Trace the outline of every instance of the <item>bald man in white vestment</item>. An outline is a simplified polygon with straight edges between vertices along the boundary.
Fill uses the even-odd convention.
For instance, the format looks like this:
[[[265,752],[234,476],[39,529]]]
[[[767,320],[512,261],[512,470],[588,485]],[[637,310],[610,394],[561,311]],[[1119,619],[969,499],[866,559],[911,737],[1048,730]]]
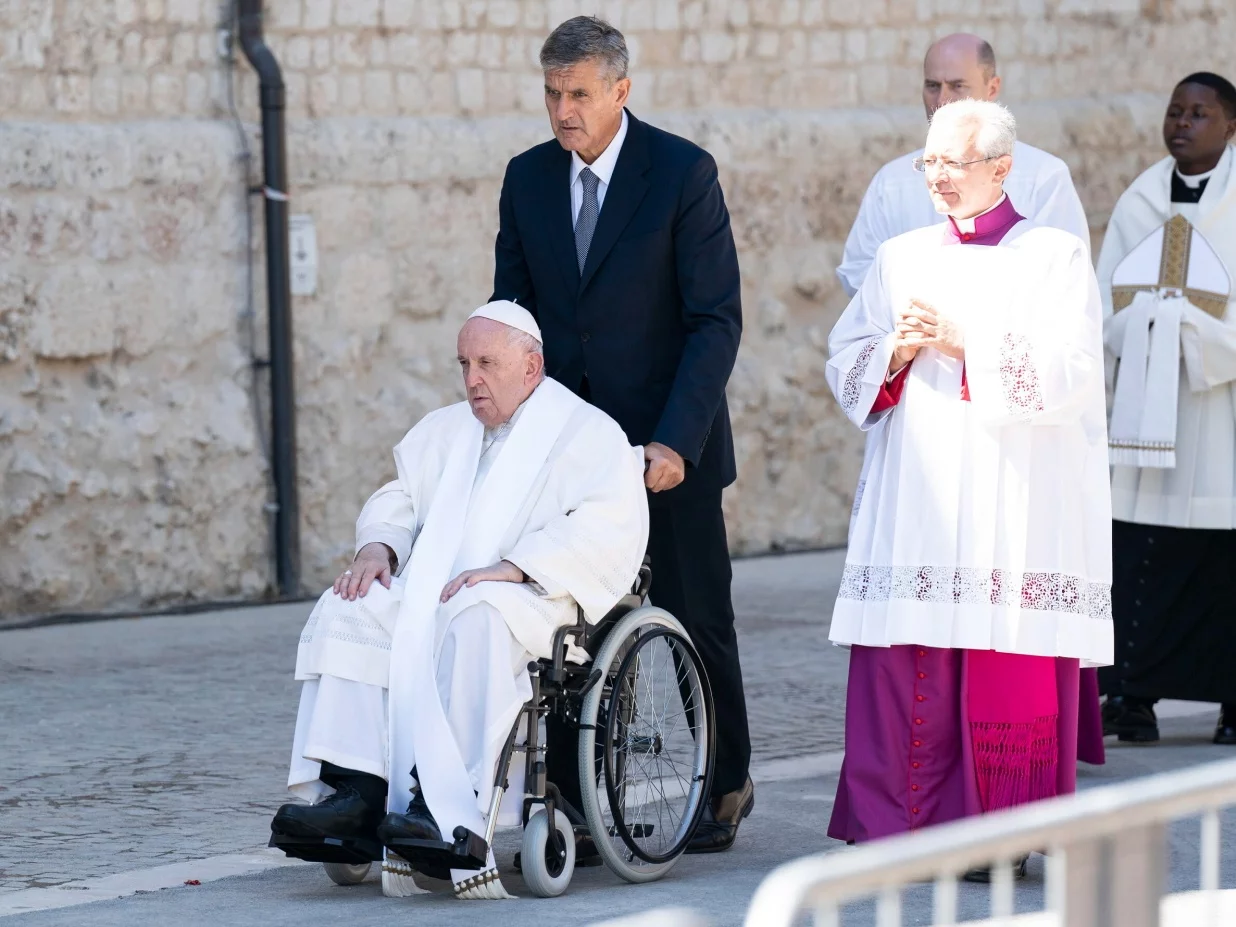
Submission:
[[[912,162],[923,154],[921,148],[885,164],[871,181],[848,237],[837,275],[848,296],[856,294],[882,243],[903,233],[940,223],[921,176],[912,169]],[[1021,213],[1036,224],[1060,229],[1076,235],[1089,249],[1089,225],[1065,161],[1020,141],[1015,144],[1013,166],[1004,188]],[[954,34],[937,41],[927,52],[924,62],[923,100],[928,119],[941,106],[958,99],[997,100],[1002,84],[991,45],[976,35]]]
[[[275,837],[388,842],[397,836],[439,840],[460,825],[484,835],[498,754],[531,690],[527,669],[530,660],[551,657],[554,629],[575,622],[580,608],[589,622],[600,620],[632,586],[644,556],[649,525],[641,455],[611,418],[544,375],[540,331],[529,312],[505,300],[478,309],[459,332],[458,355],[468,399],[425,416],[394,449],[397,477],[370,497],[357,522],[357,556],[315,606],[300,640],[295,679],[303,681],[288,790],[313,804],[284,804],[271,823]],[[490,851],[487,870],[451,872],[458,897],[505,898]],[[409,865],[387,851],[382,887],[387,895],[414,894]]]

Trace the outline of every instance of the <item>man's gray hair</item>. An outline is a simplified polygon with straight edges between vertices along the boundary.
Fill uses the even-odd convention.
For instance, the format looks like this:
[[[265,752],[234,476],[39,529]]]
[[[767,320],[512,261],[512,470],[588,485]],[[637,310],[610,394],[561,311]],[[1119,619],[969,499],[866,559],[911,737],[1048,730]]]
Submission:
[[[542,342],[537,340],[533,335],[513,327],[508,327],[508,341],[510,345],[521,348],[524,353],[538,354],[543,356],[543,347]]]
[[[598,60],[606,78],[611,84],[628,76],[629,55],[625,39],[620,31],[605,21],[593,16],[578,16],[564,22],[555,29],[542,45],[539,61],[544,72],[564,70],[586,61]]]
[[[929,132],[959,134],[964,130],[976,130],[975,147],[982,158],[991,158],[1013,154],[1016,140],[1016,121],[1011,112],[999,102],[965,99],[949,103],[936,110],[931,119]]]

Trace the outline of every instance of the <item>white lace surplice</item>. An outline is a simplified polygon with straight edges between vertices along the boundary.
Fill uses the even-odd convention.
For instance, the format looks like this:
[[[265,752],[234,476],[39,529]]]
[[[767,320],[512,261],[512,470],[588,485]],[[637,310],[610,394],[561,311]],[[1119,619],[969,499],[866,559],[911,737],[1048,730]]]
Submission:
[[[1100,301],[1086,252],[1076,237],[1022,221],[995,247],[948,245],[943,225],[908,233],[882,245],[870,273],[831,334],[827,379],[848,417],[865,430],[887,418],[874,439],[864,492],[857,502],[847,561],[829,635],[834,642],[872,646],[911,644],[1078,658],[1086,665],[1104,665],[1112,661],[1110,522]],[[958,322],[966,338],[965,374],[971,401],[962,400],[963,363],[930,350],[921,351],[911,367],[899,404],[888,412],[871,414],[891,360],[894,308],[920,298]]]

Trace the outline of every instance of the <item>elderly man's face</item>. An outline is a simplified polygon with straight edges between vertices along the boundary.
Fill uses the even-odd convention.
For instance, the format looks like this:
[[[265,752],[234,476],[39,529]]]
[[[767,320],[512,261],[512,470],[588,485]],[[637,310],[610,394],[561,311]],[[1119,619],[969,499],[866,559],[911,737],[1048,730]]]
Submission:
[[[541,355],[529,352],[510,342],[512,328],[490,319],[476,318],[468,321],[461,330],[458,339],[458,359],[472,412],[485,427],[492,428],[507,421],[533,391],[542,379],[543,359]]]
[[[938,213],[958,218],[970,218],[989,209],[999,198],[1012,161],[1008,155],[984,160],[975,143],[978,128],[969,126],[934,129],[929,131],[923,158],[926,165],[925,175],[932,201]]]
[[[631,81],[627,78],[612,82],[607,79],[602,62],[590,59],[565,69],[545,72],[545,101],[554,135],[566,151],[577,151],[585,163],[592,163],[606,148],[620,127],[622,111],[629,95]]]

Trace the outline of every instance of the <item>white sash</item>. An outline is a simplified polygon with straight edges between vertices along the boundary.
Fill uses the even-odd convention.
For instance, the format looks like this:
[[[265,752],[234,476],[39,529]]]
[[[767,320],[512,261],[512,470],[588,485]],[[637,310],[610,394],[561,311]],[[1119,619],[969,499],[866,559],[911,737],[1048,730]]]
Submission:
[[[1116,465],[1171,469],[1176,466],[1176,444],[1181,320],[1187,300],[1181,296],[1159,298],[1151,292],[1141,292],[1124,311],[1128,314],[1120,356],[1120,365],[1113,401],[1109,434],[1109,461]]]
[[[460,824],[475,833],[484,834],[484,821],[464,763],[444,712],[436,682],[436,639],[440,592],[449,580],[465,570],[488,566],[497,561],[500,542],[512,520],[518,515],[559,434],[582,401],[555,381],[546,379],[528,400],[475,498],[471,498],[484,429],[475,421],[453,447],[405,574],[409,579],[392,643],[389,706],[390,777],[387,808],[401,813],[409,800],[414,764],[427,803],[446,841]]]

